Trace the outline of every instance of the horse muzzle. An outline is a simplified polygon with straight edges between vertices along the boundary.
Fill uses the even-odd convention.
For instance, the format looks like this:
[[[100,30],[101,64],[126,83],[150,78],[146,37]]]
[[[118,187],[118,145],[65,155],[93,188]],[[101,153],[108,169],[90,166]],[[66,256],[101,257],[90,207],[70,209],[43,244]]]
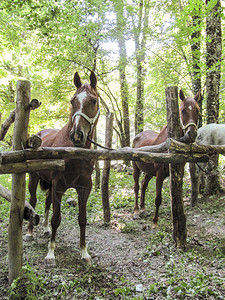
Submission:
[[[180,141],[184,143],[193,143],[195,140],[197,136],[197,131],[195,130],[188,130],[183,137],[180,138]]]
[[[70,135],[70,139],[75,147],[84,147],[86,143],[87,136],[85,135],[83,131],[79,130],[71,130]]]

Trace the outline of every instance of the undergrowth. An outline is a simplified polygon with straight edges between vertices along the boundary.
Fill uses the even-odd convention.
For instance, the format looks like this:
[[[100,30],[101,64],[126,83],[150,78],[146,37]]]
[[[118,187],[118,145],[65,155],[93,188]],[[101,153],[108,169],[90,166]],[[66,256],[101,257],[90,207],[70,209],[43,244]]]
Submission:
[[[202,299],[225,299],[225,280],[221,275],[225,265],[225,239],[215,235],[205,237],[202,232],[196,243],[196,236],[188,236],[188,244],[185,252],[174,247],[172,236],[172,228],[169,189],[169,179],[165,180],[163,188],[163,202],[160,208],[159,228],[154,231],[150,229],[154,212],[155,186],[155,178],[152,179],[146,192],[146,209],[148,213],[146,219],[133,220],[132,215],[134,203],[133,184],[133,176],[126,173],[121,173],[111,170],[110,179],[110,201],[112,221],[116,220],[120,232],[129,236],[138,235],[145,230],[148,235],[148,241],[140,259],[146,262],[149,267],[146,271],[146,278],[149,278],[149,284],[139,291],[134,283],[126,279],[126,274],[122,277],[115,272],[111,273],[97,265],[87,266],[79,261],[79,253],[75,252],[66,263],[61,262],[60,266],[54,269],[46,269],[39,263],[41,254],[46,252],[47,244],[45,240],[40,240],[27,247],[22,276],[15,280],[6,293],[6,284],[0,288],[0,299],[25,299],[29,300],[38,299],[94,299],[98,300],[109,299],[157,299]],[[77,196],[75,190],[69,189],[62,198],[62,223],[60,227],[69,229],[78,226],[78,213]],[[212,225],[218,213],[223,214],[225,208],[223,196],[215,196],[207,202],[200,202],[198,207],[193,209],[189,206],[185,206],[188,216],[204,214],[210,216]],[[94,191],[94,185],[88,201],[87,208],[88,225],[101,226],[103,222],[103,216],[100,190]],[[0,217],[1,229],[1,240],[7,240],[7,228],[10,204],[0,197],[1,213]],[[3,255],[0,259],[1,277],[6,282],[7,269],[5,265],[7,261],[7,244],[3,243]],[[36,210],[43,218],[45,194],[38,187],[38,201]],[[11,189],[11,177],[7,175],[1,175],[1,184]],[[190,188],[189,184],[184,184],[184,197],[190,197]],[[160,266],[156,273],[152,272],[151,267],[153,261]],[[72,205],[66,201],[69,197],[75,199],[75,203]],[[62,248],[61,256],[65,255]],[[27,191],[27,200],[29,200],[29,195]],[[225,221],[221,219],[221,226]],[[206,267],[210,266],[210,272]]]

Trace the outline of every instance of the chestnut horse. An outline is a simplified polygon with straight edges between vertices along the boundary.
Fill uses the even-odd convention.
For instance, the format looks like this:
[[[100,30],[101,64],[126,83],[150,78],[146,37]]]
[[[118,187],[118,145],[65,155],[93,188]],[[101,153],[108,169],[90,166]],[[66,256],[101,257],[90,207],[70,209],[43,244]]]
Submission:
[[[79,213],[80,241],[80,246],[83,260],[84,259],[90,262],[91,258],[87,250],[85,238],[86,224],[86,205],[92,186],[92,181],[91,177],[93,169],[94,161],[88,159],[69,159],[65,158],[65,171],[43,171],[30,174],[29,189],[31,197],[30,202],[34,208],[36,204],[36,188],[40,179],[41,186],[48,190],[46,196],[45,221],[46,226],[48,222],[48,215],[51,202],[53,205],[53,214],[51,220],[51,226],[52,230],[50,240],[48,247],[48,253],[45,259],[46,265],[55,266],[55,254],[54,256],[56,233],[61,221],[61,199],[63,195],[68,188],[75,188],[78,194]],[[68,122],[61,130],[47,129],[38,133],[42,140],[41,147],[78,147],[91,148],[91,143],[88,138],[92,139],[94,128],[97,123],[100,112],[99,107],[98,95],[96,87],[97,81],[95,74],[91,71],[90,80],[90,84],[86,83],[82,84],[77,71],[74,76],[74,83],[77,89],[71,100],[71,111]],[[32,233],[33,227],[30,223],[28,226],[27,239],[32,238]]]
[[[145,192],[147,188],[149,182],[152,177],[156,175],[156,195],[155,204],[156,208],[155,213],[153,219],[153,227],[157,227],[158,217],[158,213],[162,200],[162,187],[164,179],[169,176],[169,164],[157,163],[149,163],[139,162],[135,161],[137,162],[133,162],[133,176],[135,184],[134,185],[135,200],[134,213],[134,219],[138,218],[139,216],[138,196],[139,190],[139,177],[141,172],[144,172],[144,176],[141,187],[140,204],[140,209],[142,214],[145,210]],[[197,103],[200,95],[200,91],[196,94],[194,98],[187,97],[186,99],[181,89],[179,95],[181,102],[179,112],[180,110],[180,122],[181,126],[180,135],[180,141],[187,143],[194,142],[197,134],[197,126],[199,110],[199,107]],[[145,146],[157,145],[161,143],[165,142],[168,136],[167,130],[167,126],[164,126],[159,134],[153,131],[149,130],[144,131],[140,133],[134,138],[133,143],[133,148],[139,148]]]

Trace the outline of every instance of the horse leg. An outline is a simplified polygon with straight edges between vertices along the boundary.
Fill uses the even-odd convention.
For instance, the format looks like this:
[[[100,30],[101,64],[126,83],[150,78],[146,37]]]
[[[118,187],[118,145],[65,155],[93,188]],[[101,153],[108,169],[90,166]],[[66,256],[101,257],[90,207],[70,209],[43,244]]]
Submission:
[[[51,234],[51,230],[49,224],[49,212],[51,204],[52,199],[52,195],[51,194],[52,190],[51,187],[50,187],[46,194],[45,209],[43,224],[44,231],[44,235],[45,237],[49,237]]]
[[[79,220],[80,234],[80,246],[82,257],[82,259],[86,260],[89,263],[91,263],[91,257],[88,253],[86,243],[86,226],[87,222],[86,211],[86,206],[87,202],[91,189],[92,188],[84,188],[78,187],[80,188],[76,188],[78,195],[79,213],[78,222]]]
[[[199,190],[198,189],[198,177],[199,177],[197,173],[197,168],[198,168],[195,163],[189,163],[190,176],[191,180],[191,206],[194,207],[197,203]]]
[[[36,195],[37,186],[39,181],[39,176],[35,173],[30,173],[29,176],[29,183],[28,187],[30,195],[30,203],[33,208],[35,208],[37,200]],[[33,239],[33,224],[29,223],[28,222],[27,232],[25,236],[25,240],[28,241],[32,241]]]
[[[156,191],[155,208],[155,213],[153,219],[153,224],[152,228],[157,228],[158,226],[158,218],[159,208],[162,202],[162,188],[164,179],[167,177],[162,170],[160,170],[156,172]]]
[[[61,222],[61,200],[62,196],[66,190],[66,188],[65,188],[61,190],[60,189],[58,185],[56,190],[56,184],[52,184],[51,188],[50,186],[51,191],[50,193],[52,197],[53,210],[53,214],[51,220],[51,225],[52,229],[51,236],[48,246],[48,253],[46,257],[45,256],[45,261],[46,265],[50,266],[54,266],[56,265],[55,260],[54,249],[55,251],[55,245],[56,233],[59,226]]]
[[[138,200],[139,188],[139,184],[140,170],[136,164],[137,163],[133,162],[133,171],[134,187],[135,201],[134,210],[133,219],[138,219],[139,217],[139,209]]]
[[[150,181],[153,176],[148,174],[145,174],[144,178],[142,182],[141,190],[140,203],[141,212],[144,212],[145,210],[145,193],[148,186],[149,181]]]

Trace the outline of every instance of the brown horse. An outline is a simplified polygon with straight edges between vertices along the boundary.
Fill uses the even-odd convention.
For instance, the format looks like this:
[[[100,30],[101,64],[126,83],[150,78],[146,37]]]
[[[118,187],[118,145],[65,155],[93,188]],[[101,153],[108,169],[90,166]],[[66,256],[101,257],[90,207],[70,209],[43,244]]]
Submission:
[[[134,215],[134,219],[139,217],[139,212],[138,200],[139,186],[139,178],[141,171],[145,174],[141,185],[140,206],[141,212],[145,212],[145,192],[147,188],[149,182],[152,177],[156,175],[156,195],[155,204],[156,208],[155,213],[153,219],[153,227],[157,227],[158,217],[158,213],[162,200],[161,192],[164,179],[169,176],[169,164],[155,163],[133,162],[133,177],[135,182],[134,187],[135,198]],[[180,135],[180,141],[187,143],[194,142],[197,134],[197,126],[199,110],[199,107],[197,103],[200,95],[200,91],[196,94],[194,98],[189,97],[185,98],[181,89],[179,95],[181,102],[179,112],[180,110],[180,122],[181,126]],[[136,136],[133,141],[133,148],[139,148],[145,146],[157,145],[161,143],[165,142],[168,136],[167,130],[167,126],[164,126],[159,134],[150,130],[143,131]]]
[[[68,188],[75,188],[78,194],[79,213],[80,241],[80,246],[82,253],[82,258],[90,262],[91,258],[87,251],[85,238],[86,224],[86,205],[92,186],[92,181],[91,176],[93,169],[94,162],[88,158],[83,160],[79,159],[65,159],[65,171],[44,171],[30,174],[29,189],[31,197],[30,202],[34,208],[36,204],[36,188],[40,179],[41,186],[48,190],[46,196],[45,221],[46,226],[48,222],[48,215],[51,202],[53,205],[53,214],[51,220],[52,231],[48,248],[48,253],[45,259],[47,265],[55,266],[55,254],[54,256],[56,232],[61,222],[61,199],[63,195]],[[99,107],[98,95],[96,87],[97,81],[95,74],[91,71],[90,79],[90,83],[81,84],[80,78],[77,71],[74,76],[74,83],[77,89],[71,100],[71,111],[68,123],[60,130],[49,129],[39,132],[39,135],[42,139],[41,147],[78,147],[91,148],[91,143],[88,138],[92,139],[94,128],[97,123],[100,112]],[[31,238],[33,229],[32,224],[28,225],[27,239]]]

